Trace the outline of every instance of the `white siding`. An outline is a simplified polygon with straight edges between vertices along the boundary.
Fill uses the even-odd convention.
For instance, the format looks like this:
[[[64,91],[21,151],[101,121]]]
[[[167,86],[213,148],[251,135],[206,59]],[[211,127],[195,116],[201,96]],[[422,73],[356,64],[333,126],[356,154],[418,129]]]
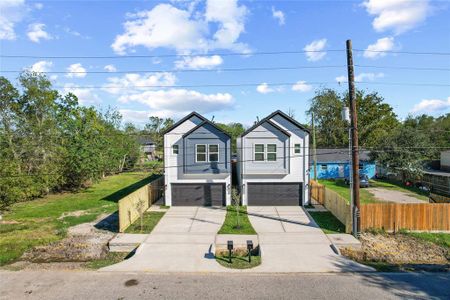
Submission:
[[[171,131],[164,135],[164,162],[165,182],[166,186],[165,193],[165,205],[171,206],[172,202],[171,183],[226,183],[226,202],[228,206],[231,202],[231,176],[220,176],[217,178],[211,178],[211,176],[205,178],[200,175],[187,178],[183,175],[183,163],[184,165],[183,157],[184,155],[181,141],[184,134],[202,122],[202,120],[194,116],[179,125]],[[172,145],[178,143],[179,143],[179,154],[172,154]],[[231,164],[229,168],[231,171]]]

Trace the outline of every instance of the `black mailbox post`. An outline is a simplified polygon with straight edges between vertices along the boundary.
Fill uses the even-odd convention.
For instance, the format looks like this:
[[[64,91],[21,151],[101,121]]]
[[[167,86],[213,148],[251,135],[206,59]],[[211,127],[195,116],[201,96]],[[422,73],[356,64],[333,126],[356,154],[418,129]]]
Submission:
[[[249,263],[251,263],[251,252],[253,249],[253,244],[252,240],[247,240],[247,246],[249,259]]]
[[[231,256],[232,251],[234,247],[233,246],[233,242],[234,241],[230,240],[228,241],[227,242],[227,246],[229,253],[229,261],[230,265],[232,263]]]

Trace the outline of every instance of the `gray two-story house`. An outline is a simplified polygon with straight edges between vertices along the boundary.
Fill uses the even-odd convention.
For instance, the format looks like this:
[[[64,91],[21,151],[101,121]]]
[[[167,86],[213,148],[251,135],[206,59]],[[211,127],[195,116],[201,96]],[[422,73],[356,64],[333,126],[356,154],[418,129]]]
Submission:
[[[207,119],[196,112],[192,112],[169,128],[164,135],[164,160],[166,189],[165,194],[165,204],[169,206],[218,206],[229,205],[231,201],[231,155],[230,151],[231,137]]]
[[[286,205],[295,206],[309,204],[309,130],[288,115],[279,110],[274,112],[250,128],[237,138],[238,160],[238,167],[237,174],[243,205],[255,206],[274,205]]]

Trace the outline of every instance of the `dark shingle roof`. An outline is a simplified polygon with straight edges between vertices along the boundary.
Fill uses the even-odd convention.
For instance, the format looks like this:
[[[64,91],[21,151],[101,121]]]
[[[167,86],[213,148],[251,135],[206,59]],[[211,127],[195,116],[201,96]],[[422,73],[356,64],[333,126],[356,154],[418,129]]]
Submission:
[[[149,145],[154,144],[153,140],[147,136],[139,136],[138,135],[137,140],[140,145]]]
[[[317,154],[317,163],[326,162],[349,162],[349,148],[321,148],[316,150]],[[359,154],[359,161],[371,161],[369,155],[370,151],[360,149]],[[313,150],[311,149],[310,154],[313,155]],[[311,156],[311,160],[315,160],[313,156]]]

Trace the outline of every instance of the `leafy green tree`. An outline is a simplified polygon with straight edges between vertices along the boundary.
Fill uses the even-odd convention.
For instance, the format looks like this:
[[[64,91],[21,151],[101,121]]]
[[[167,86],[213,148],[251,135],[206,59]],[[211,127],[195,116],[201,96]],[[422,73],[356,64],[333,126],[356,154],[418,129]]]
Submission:
[[[174,124],[174,123],[173,119],[169,118],[162,118],[154,116],[150,116],[149,118],[149,122],[145,125],[144,130],[144,134],[149,134],[151,139],[152,139],[156,146],[157,151],[159,151],[163,152],[163,132]]]
[[[216,123],[217,126],[231,136],[231,149],[232,153],[236,153],[237,151],[236,140],[245,130],[244,126],[240,123],[230,123],[226,124],[220,123]]]

